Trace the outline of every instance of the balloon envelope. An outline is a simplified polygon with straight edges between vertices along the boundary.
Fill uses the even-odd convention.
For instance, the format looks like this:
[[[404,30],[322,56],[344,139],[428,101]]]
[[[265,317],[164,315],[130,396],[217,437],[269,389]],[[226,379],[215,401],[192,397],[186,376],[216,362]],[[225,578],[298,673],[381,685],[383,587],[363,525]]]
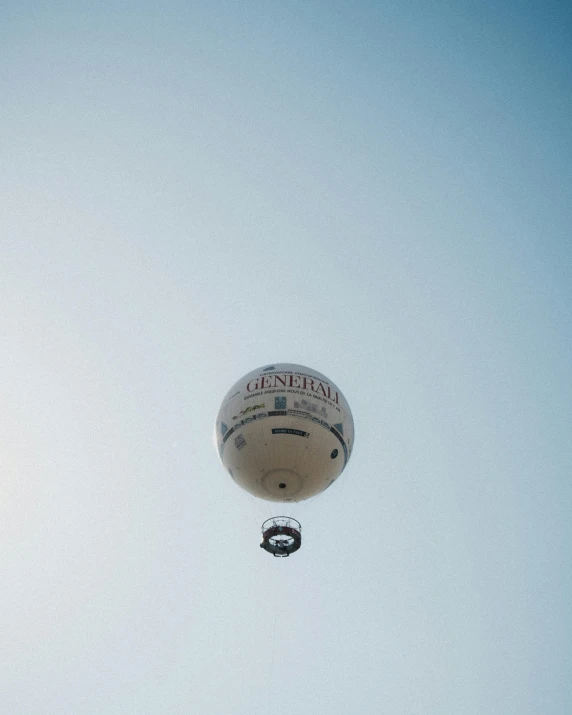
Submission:
[[[300,365],[283,363],[265,366],[246,375],[229,390],[223,401],[216,420],[215,437],[221,461],[236,483],[251,494],[270,501],[295,502],[309,498],[323,491],[335,481],[347,464],[353,447],[354,431],[353,418],[348,404],[338,387],[321,373]]]

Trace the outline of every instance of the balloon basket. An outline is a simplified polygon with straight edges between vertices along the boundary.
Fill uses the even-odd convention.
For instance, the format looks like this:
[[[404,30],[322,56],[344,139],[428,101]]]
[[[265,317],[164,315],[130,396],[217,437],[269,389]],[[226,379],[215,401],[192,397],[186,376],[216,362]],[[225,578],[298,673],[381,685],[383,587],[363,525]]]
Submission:
[[[262,538],[260,546],[275,557],[287,557],[299,549],[301,545],[301,524],[296,520],[292,518],[283,516],[278,516],[266,520],[262,525]]]

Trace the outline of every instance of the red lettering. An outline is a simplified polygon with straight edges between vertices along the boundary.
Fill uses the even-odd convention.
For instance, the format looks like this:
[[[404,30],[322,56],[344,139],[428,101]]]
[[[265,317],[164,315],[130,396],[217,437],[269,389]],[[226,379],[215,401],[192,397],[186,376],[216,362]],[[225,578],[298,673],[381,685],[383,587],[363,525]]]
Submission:
[[[336,390],[335,394],[335,398],[332,397],[331,391],[331,387],[329,385],[328,388],[328,393],[327,395],[328,399],[335,401],[337,404],[338,402],[338,394]]]
[[[289,374],[282,375],[264,375],[254,379],[248,383],[246,388],[249,393],[257,390],[281,386],[295,388],[301,388],[321,395],[339,405],[339,396],[338,392],[333,390],[327,383],[325,384],[320,381],[316,382],[312,377]]]
[[[302,389],[314,391],[314,381],[312,378],[304,377],[303,380],[303,384]]]

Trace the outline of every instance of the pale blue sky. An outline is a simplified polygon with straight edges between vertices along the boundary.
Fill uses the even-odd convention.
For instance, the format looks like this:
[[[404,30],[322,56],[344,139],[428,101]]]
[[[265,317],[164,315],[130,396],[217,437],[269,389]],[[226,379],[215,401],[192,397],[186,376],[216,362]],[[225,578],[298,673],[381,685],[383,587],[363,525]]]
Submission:
[[[571,16],[564,3],[379,3],[299,2],[115,3],[15,3],[1,12],[0,330],[0,566],[0,687],[3,711],[12,715],[181,714],[402,715],[568,715],[572,710],[571,429],[572,425]],[[273,360],[313,366],[339,384],[353,409],[357,442],[348,469],[327,494],[291,509],[304,525],[303,549],[290,559],[276,560],[258,548],[259,524],[277,508],[240,492],[220,465],[212,443],[212,427],[223,394],[243,374]]]

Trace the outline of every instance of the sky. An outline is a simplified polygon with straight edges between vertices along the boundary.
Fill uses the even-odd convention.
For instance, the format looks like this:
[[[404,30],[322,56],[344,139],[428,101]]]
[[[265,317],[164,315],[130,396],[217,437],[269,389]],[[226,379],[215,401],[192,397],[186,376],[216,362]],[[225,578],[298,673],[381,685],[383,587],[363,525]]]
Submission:
[[[572,308],[572,15],[564,3],[242,1],[180,2],[24,2],[3,6],[0,25],[0,574],[0,688],[4,712],[14,715],[263,714],[568,715],[572,710],[572,551],[571,546]],[[356,446],[345,472],[327,493],[289,509],[303,526],[303,548],[289,559],[275,559],[259,548],[260,524],[278,509],[241,491],[219,463],[211,435],[224,393],[244,374],[273,361],[298,363],[322,372],[338,384],[353,410]]]

